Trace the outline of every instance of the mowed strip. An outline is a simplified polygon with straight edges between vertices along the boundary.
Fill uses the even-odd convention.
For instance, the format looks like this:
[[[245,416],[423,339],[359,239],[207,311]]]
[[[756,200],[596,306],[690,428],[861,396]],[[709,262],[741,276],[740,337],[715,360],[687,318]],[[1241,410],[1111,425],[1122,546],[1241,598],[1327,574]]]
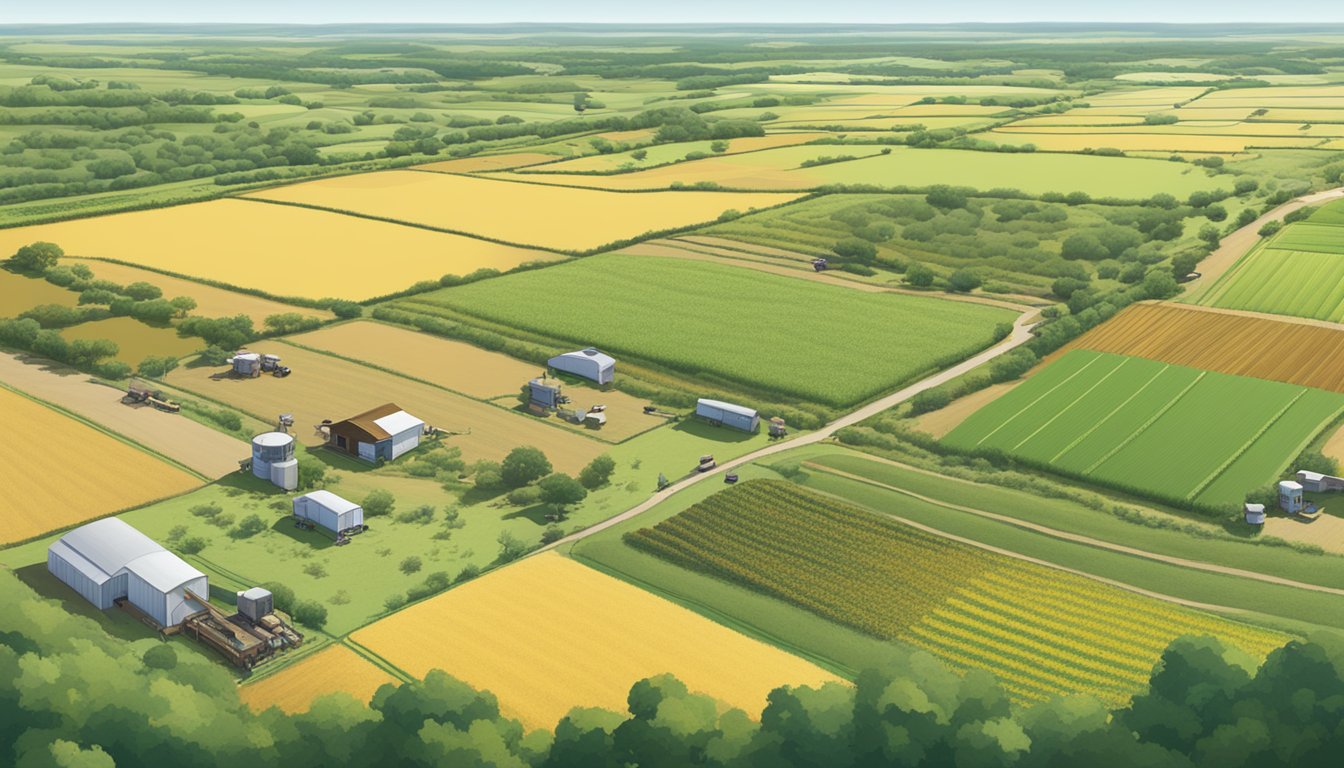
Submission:
[[[169,374],[165,381],[174,386],[231,405],[269,422],[282,412],[295,415],[295,435],[306,445],[320,445],[323,439],[315,427],[324,419],[341,420],[390,401],[448,434],[446,444],[460,447],[466,460],[500,460],[517,446],[536,446],[550,458],[557,471],[574,473],[605,449],[603,442],[545,423],[527,415],[485,403],[382,370],[278,342],[270,342],[259,350],[280,355],[284,364],[294,369],[291,376],[281,379],[265,375],[251,380],[228,376],[226,367],[180,367]]]
[[[1234,375],[1255,377],[1344,393],[1344,330],[1302,323],[1162,303],[1133,305],[1069,344],[1060,354],[1074,348],[1128,355]]]
[[[207,477],[214,479],[238,470],[238,461],[247,457],[250,451],[248,444],[181,415],[161,412],[146,404],[126,405],[121,402],[122,391],[94,382],[86,375],[61,365],[41,359],[0,353],[0,382],[76,414],[165,455]]]
[[[1344,394],[1264,380],[1211,372],[1140,358],[1074,349],[973,415],[948,434],[945,442],[964,451],[993,449],[1074,475],[1174,502],[1224,506],[1237,504],[1247,492],[1275,478],[1321,428],[1344,410]]]
[[[399,170],[338,177],[249,193],[248,197],[332,209],[455,231],[519,244],[563,250],[586,250],[649,232],[673,229],[715,220],[727,210],[744,211],[781,204],[797,198],[790,194],[684,191],[633,195],[532,184],[513,183],[489,178]]]
[[[12,253],[21,246],[36,241],[56,242],[70,255],[116,260],[274,294],[314,299],[333,297],[362,300],[400,291],[421,280],[436,279],[446,274],[464,275],[483,268],[507,270],[527,262],[561,258],[555,254],[324,211],[237,199],[221,200],[0,230],[0,253]]]
[[[128,265],[94,259],[66,259],[70,262],[86,264],[94,273],[95,278],[112,281],[124,285],[143,281],[159,287],[167,298],[183,296],[192,298],[198,304],[191,314],[206,317],[229,317],[241,314],[249,316],[257,329],[262,328],[266,317],[279,314],[291,313],[328,320],[334,317],[329,311],[287,304],[241,292],[221,288]],[[72,296],[78,295],[67,291]]]
[[[531,727],[551,727],[573,707],[598,707],[624,712],[630,686],[638,680],[666,673],[677,675],[693,691],[703,692],[752,714],[760,712],[770,691],[782,685],[815,685],[839,679],[819,667],[714,623],[686,609],[553,553],[547,553],[515,563],[355,632],[351,638],[417,678],[436,668],[499,696],[502,711]]]
[[[466,343],[381,323],[361,320],[332,326],[290,338],[294,343],[318,349],[392,370],[477,398],[515,406],[520,388],[546,371],[545,365],[525,362],[500,353],[484,350]],[[651,417],[643,412],[646,401],[617,390],[602,391],[591,387],[565,385],[562,390],[571,400],[571,408],[583,410],[595,405],[604,405],[608,422],[597,430],[555,419],[550,422],[567,428],[583,430],[600,439],[619,441],[663,423],[659,417]]]
[[[0,485],[6,501],[0,511],[0,544],[12,543],[164,497],[180,494],[201,484],[196,478],[126,443],[8,389],[0,388],[0,413],[4,413],[7,426],[6,440],[0,442]]]
[[[275,706],[287,713],[306,712],[318,697],[338,693],[346,693],[363,703],[368,703],[383,684],[398,684],[399,680],[345,646],[340,644],[330,646],[254,683],[246,684],[239,688],[240,699],[253,710],[260,712]]]

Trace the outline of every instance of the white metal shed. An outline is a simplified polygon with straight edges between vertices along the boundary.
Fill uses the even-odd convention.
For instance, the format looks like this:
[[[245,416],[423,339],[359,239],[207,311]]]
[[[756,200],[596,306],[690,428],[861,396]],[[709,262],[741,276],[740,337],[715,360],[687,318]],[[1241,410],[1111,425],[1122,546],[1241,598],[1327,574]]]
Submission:
[[[548,364],[551,368],[586,378],[603,385],[610,383],[614,380],[615,359],[593,347],[562,354],[549,359]]]
[[[293,512],[296,518],[310,521],[336,534],[363,525],[363,508],[326,490],[316,490],[293,499]]]
[[[48,567],[50,572],[100,609],[112,608],[116,599],[123,598],[164,626],[177,625],[188,615],[204,609],[200,604],[186,597],[186,590],[203,597],[208,596],[208,581],[205,575],[118,518],[105,518],[80,527],[63,536],[48,549]]]

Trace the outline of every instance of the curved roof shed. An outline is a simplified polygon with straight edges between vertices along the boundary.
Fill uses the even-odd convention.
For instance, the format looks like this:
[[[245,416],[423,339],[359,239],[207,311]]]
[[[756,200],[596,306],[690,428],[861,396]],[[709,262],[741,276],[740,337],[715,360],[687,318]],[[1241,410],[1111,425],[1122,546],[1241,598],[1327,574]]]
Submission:
[[[595,348],[591,347],[581,350],[562,354],[548,359],[548,366],[554,369],[583,377],[604,385],[613,382],[615,359]]]
[[[48,569],[59,579],[74,589],[100,609],[112,608],[116,599],[125,598],[161,625],[168,626],[179,623],[188,615],[204,608],[185,596],[187,589],[200,596],[208,595],[208,581],[205,575],[122,520],[113,517],[95,521],[71,531],[52,544],[48,551]]]

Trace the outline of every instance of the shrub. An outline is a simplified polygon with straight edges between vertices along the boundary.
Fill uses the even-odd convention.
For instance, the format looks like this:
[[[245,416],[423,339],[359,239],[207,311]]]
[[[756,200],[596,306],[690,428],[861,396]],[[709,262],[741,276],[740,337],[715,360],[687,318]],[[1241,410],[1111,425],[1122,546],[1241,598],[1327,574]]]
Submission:
[[[189,537],[184,539],[178,544],[177,548],[180,553],[188,555],[193,555],[197,554],[205,549],[208,543],[203,537]]]
[[[9,260],[9,264],[12,269],[24,272],[40,274],[55,266],[59,258],[64,256],[63,250],[57,245],[47,242],[38,241],[19,248]]]
[[[177,367],[178,363],[176,358],[169,356],[151,356],[142,360],[137,368],[138,374],[145,377],[154,378],[161,378]]]
[[[543,545],[548,545],[563,538],[564,534],[563,530],[557,525],[551,524],[544,529],[540,540]]]
[[[253,514],[244,518],[233,531],[232,536],[240,539],[249,538],[265,530],[267,526],[260,516]]]
[[[842,259],[851,260],[863,263],[870,263],[876,258],[876,248],[872,243],[857,237],[850,237],[837,242],[832,248],[832,252]]]
[[[284,584],[277,582],[268,582],[260,585],[263,589],[269,590],[272,594],[274,607],[279,610],[287,613],[291,611],[295,603],[295,593],[291,588]]]
[[[555,473],[541,480],[538,485],[540,489],[542,501],[562,509],[569,505],[575,504],[587,497],[587,490],[579,481],[564,473]]]
[[[516,536],[508,531],[502,531],[497,538],[499,549],[498,561],[502,563],[510,562],[520,557],[528,551],[528,546]]]
[[[1258,230],[1258,234],[1262,237],[1268,237],[1274,235],[1282,229],[1283,223],[1278,220],[1272,220],[1267,222]]]
[[[207,411],[206,414],[210,419],[227,430],[236,432],[242,429],[242,420],[238,413],[231,410],[221,408],[217,410]]]
[[[390,612],[395,611],[399,609],[407,604],[407,599],[405,595],[401,593],[394,593],[384,600],[384,607]]]
[[[938,410],[948,405],[952,399],[951,395],[945,388],[935,387],[918,393],[911,398],[910,402],[912,415],[917,415]]]
[[[369,492],[360,503],[365,515],[373,517],[384,516],[391,514],[395,508],[395,498],[391,492],[385,489],[379,488]]]
[[[982,284],[981,278],[974,272],[968,269],[959,269],[951,274],[948,278],[948,283],[951,290],[958,292],[968,292],[978,287]]]
[[[436,507],[425,504],[397,515],[395,520],[399,523],[411,523],[423,525],[432,522],[436,513]]]
[[[327,300],[327,306],[338,318],[345,319],[360,317],[363,312],[363,307],[359,304],[355,302],[344,300]]]
[[[409,575],[418,572],[422,567],[422,561],[420,557],[416,556],[409,556],[401,561],[399,565],[399,570],[403,573]]]
[[[316,629],[321,629],[327,621],[327,608],[314,600],[299,600],[293,606],[292,616],[295,620],[304,625]]]
[[[326,466],[321,461],[309,456],[299,459],[297,468],[298,478],[298,486],[302,489],[309,489],[317,487],[325,480],[326,472]]]
[[[915,262],[910,264],[906,271],[903,279],[907,284],[918,287],[927,287],[933,284],[935,277],[934,272],[928,267],[922,264]]]
[[[454,578],[453,583],[461,583],[475,578],[480,575],[481,570],[478,566],[472,565],[466,565]]]
[[[530,506],[539,503],[541,499],[541,490],[536,486],[524,486],[524,487],[511,490],[506,497],[508,502],[512,505],[522,507]]]

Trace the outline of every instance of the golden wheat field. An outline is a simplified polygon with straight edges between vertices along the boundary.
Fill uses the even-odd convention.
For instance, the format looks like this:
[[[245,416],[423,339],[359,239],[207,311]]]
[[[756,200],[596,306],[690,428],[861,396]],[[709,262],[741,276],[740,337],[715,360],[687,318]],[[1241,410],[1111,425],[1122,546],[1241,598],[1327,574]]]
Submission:
[[[196,478],[130,445],[8,389],[0,388],[0,410],[9,425],[7,439],[0,443],[0,488],[4,489],[6,502],[0,509],[0,544],[9,544],[147,502],[185,492],[201,484]]]
[[[558,471],[575,473],[609,446],[603,442],[502,407],[492,405],[369,366],[273,341],[255,346],[253,351],[278,354],[295,374],[282,380],[267,375],[248,380],[227,376],[228,367],[178,367],[165,378],[168,384],[238,408],[268,423],[284,412],[295,415],[295,436],[306,445],[322,444],[315,426],[324,419],[342,420],[391,401],[448,434],[445,444],[460,447],[467,462],[483,459],[498,461],[519,445],[531,445],[543,450]]]
[[[473,156],[429,163],[416,167],[420,169],[447,173],[469,173],[516,168],[556,160],[559,156],[534,152],[520,152],[508,154]]]
[[[1142,357],[1178,365],[1344,392],[1344,331],[1322,326],[1169,304],[1134,304],[1063,348],[1057,355],[1076,348]]]
[[[329,311],[291,305],[236,291],[229,290],[124,264],[88,259],[67,259],[74,263],[83,263],[93,270],[95,278],[109,280],[124,285],[143,281],[159,287],[167,298],[188,296],[198,303],[192,314],[208,317],[224,317],[244,314],[251,318],[256,328],[262,328],[266,317],[278,314],[293,313],[325,320],[333,318]]]
[[[199,351],[207,345],[200,338],[180,336],[172,327],[151,326],[134,318],[122,316],[82,323],[61,330],[60,335],[70,341],[81,339],[91,340],[106,339],[118,344],[118,353],[114,358],[134,367],[147,357],[160,356],[182,357]]]
[[[648,232],[687,226],[717,219],[725,211],[769,207],[795,199],[799,195],[771,193],[739,193],[700,191],[677,191],[629,194],[534,184],[511,183],[496,179],[401,170],[331,178],[251,193],[250,197],[348,211],[528,245],[564,250],[585,250]]]
[[[499,697],[502,711],[531,727],[551,727],[573,707],[600,707],[624,712],[630,686],[642,678],[673,672],[693,690],[705,693],[755,716],[763,708],[768,692],[782,685],[815,685],[839,679],[815,665],[722,627],[686,609],[552,552],[518,562],[354,632],[353,639],[417,678],[438,667],[476,687],[492,691]]]
[[[347,693],[364,703],[369,702],[378,688],[387,683],[397,684],[398,680],[344,645],[333,645],[258,681],[238,688],[241,700],[255,711],[262,711],[274,706],[288,713],[303,712],[310,708],[313,701],[321,696],[340,692]]]
[[[273,295],[316,299],[330,296],[360,300],[400,291],[421,280],[436,279],[447,273],[464,275],[482,268],[509,269],[525,262],[560,258],[554,254],[330,212],[237,199],[221,200],[0,230],[0,253],[10,253],[25,244],[41,240],[57,243],[70,255],[119,260],[152,268],[264,291]]]

